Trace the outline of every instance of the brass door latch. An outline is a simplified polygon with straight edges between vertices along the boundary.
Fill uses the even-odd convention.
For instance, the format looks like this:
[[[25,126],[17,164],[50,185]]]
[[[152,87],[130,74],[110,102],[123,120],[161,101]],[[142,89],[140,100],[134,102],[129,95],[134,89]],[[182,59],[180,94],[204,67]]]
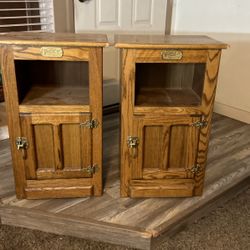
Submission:
[[[127,143],[128,147],[132,150],[132,157],[135,158],[137,157],[138,153],[139,138],[138,137],[128,136]]]
[[[16,140],[16,144],[17,150],[21,150],[22,151],[23,159],[26,159],[27,157],[27,150],[29,145],[26,137],[17,137]]]

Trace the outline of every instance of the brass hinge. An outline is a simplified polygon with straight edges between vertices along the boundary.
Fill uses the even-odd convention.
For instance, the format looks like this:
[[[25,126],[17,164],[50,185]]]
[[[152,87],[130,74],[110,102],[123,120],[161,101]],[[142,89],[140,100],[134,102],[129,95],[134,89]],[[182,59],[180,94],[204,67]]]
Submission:
[[[26,150],[27,150],[29,145],[28,142],[27,138],[25,137],[17,137],[15,142],[17,149],[17,150],[21,150],[22,151],[23,159],[26,159],[27,155],[26,154]]]
[[[82,123],[80,123],[81,128],[82,127],[86,127],[91,129],[96,128],[98,127],[99,123],[97,119],[93,119],[95,120],[89,120]]]
[[[201,166],[198,164],[195,165],[190,169],[191,173],[195,174],[200,173],[201,169]]]
[[[208,123],[206,120],[202,120],[204,121],[198,121],[191,124],[191,126],[193,126],[199,128],[203,128],[207,127]]]
[[[128,146],[131,150],[132,148],[132,157],[135,158],[137,157],[137,152],[138,154],[137,150],[139,143],[139,139],[138,137],[128,136],[127,143]]]
[[[83,168],[83,171],[85,171],[90,174],[93,174],[99,171],[99,169],[98,165],[92,165],[90,166],[89,166],[85,168]]]

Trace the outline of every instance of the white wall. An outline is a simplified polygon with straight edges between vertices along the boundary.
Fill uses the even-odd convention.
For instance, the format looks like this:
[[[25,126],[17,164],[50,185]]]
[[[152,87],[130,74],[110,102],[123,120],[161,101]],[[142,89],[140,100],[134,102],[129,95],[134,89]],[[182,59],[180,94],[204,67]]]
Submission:
[[[173,14],[172,33],[193,33],[206,34],[229,44],[230,46],[227,50],[223,51],[216,100],[215,111],[231,117],[237,119],[250,123],[250,1],[248,0],[188,0],[175,0]]]

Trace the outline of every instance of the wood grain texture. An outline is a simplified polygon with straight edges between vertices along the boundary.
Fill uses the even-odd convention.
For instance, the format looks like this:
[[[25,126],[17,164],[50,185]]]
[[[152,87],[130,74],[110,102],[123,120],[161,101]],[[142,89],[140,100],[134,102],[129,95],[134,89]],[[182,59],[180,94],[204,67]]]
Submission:
[[[26,151],[25,166],[27,171],[26,176],[27,179],[65,179],[77,177],[91,177],[91,174],[86,172],[86,168],[90,166],[92,161],[91,152],[92,143],[91,139],[92,135],[92,131],[85,127],[79,125],[89,120],[91,116],[88,114],[83,113],[59,114],[48,113],[46,114],[21,114],[20,116],[22,124],[22,135],[27,137],[29,143],[29,147]]]
[[[89,105],[89,75],[88,62],[82,61],[55,61],[51,58],[47,57],[48,61],[42,60],[15,60],[15,66],[19,99],[19,104],[30,105]]]
[[[145,197],[182,197],[193,196],[194,182],[192,179],[171,179],[165,180],[159,179],[161,180],[134,180],[130,181],[130,197],[134,198]]]
[[[164,106],[173,107],[180,106],[178,107],[186,106],[190,107],[191,106],[199,106],[201,101],[201,99],[192,89],[188,88],[181,88],[183,89],[175,88],[141,88],[138,92],[136,96],[136,99],[135,108],[140,107],[145,107],[143,108],[152,107],[159,107],[159,108]]]
[[[90,110],[92,115],[92,119],[97,119],[99,124],[98,127],[93,129],[92,134],[92,164],[97,165],[99,170],[94,173],[93,175],[94,195],[98,196],[102,195],[103,190],[102,179],[102,149],[103,151],[102,142],[102,125],[103,127],[102,120],[102,114],[103,92],[103,86],[102,88],[103,80],[103,52],[102,48],[91,48],[90,51],[89,77],[91,83],[89,91],[90,99]]]
[[[61,198],[82,197],[89,196],[93,195],[93,188],[91,179],[75,179],[71,178],[73,179],[65,179],[57,180],[59,179],[51,180],[28,180],[27,183],[27,187],[25,188],[27,199],[36,199],[57,198]]]
[[[193,47],[191,46],[187,49],[182,49],[182,46],[179,45],[178,49],[182,54],[182,58],[177,60],[163,59],[162,54],[165,51],[164,48],[166,45],[161,47],[157,45],[157,48],[152,49],[148,49],[149,44],[144,44],[140,47],[146,46],[145,48],[141,49],[134,49],[134,53],[135,59],[137,63],[170,63],[174,64],[185,63],[191,63],[189,62],[196,63],[202,63],[206,62],[207,58],[207,50],[201,50],[203,49],[195,50],[189,50]],[[136,46],[131,45],[131,48],[136,48]],[[174,44],[176,45],[171,45],[175,48],[178,45]],[[168,43],[168,46],[172,46],[170,45]]]
[[[22,113],[35,113],[33,114],[40,113],[62,113],[62,109],[64,113],[88,113],[90,112],[90,108],[89,105],[41,105],[19,105],[19,112]]]
[[[148,196],[146,185],[148,180],[149,190],[154,190],[155,197],[158,197],[155,185],[153,189],[150,181],[150,177],[168,183],[168,179],[179,174],[182,179],[183,175],[195,181],[195,190],[190,193],[201,196],[204,182],[206,160],[216,86],[217,82],[221,50],[225,45],[207,37],[187,36],[122,36],[117,36],[116,47],[121,48],[124,56],[122,62],[122,96],[121,101],[122,105],[121,128],[121,188],[124,198],[130,195],[141,196]],[[167,47],[172,53],[177,51],[181,56],[166,59],[164,55]],[[137,185],[136,190],[131,186],[132,180],[140,180],[142,184],[141,188]],[[137,138],[137,145],[128,145],[128,137]],[[158,188],[159,196],[168,193],[162,191],[161,184]],[[190,121],[182,122],[183,116],[189,117]],[[151,171],[145,173],[143,170],[147,168]],[[171,169],[170,176],[165,172]],[[199,122],[206,122],[200,127]],[[180,174],[181,170],[187,173]],[[181,195],[177,192],[176,196]],[[176,115],[173,119],[172,115]]]
[[[103,125],[104,133],[103,139],[105,147],[103,149],[104,154],[103,163],[104,193],[102,197],[67,199],[20,200],[16,198],[15,194],[9,143],[8,139],[0,142],[0,195],[1,199],[0,212],[2,223],[17,226],[74,236],[129,246],[141,249],[154,249],[154,246],[162,241],[161,235],[171,234],[176,229],[180,230],[185,223],[191,223],[196,220],[196,214],[201,212],[203,217],[211,211],[210,204],[219,197],[225,198],[222,203],[231,198],[234,193],[229,190],[241,183],[250,173],[250,125],[216,114],[213,115],[212,129],[205,180],[204,191],[202,197],[182,198],[152,198],[142,199],[120,198],[119,159],[119,118],[117,113],[104,117]]]
[[[1,61],[6,67],[2,67],[6,92],[7,111],[9,115],[10,140],[12,145],[14,168],[16,178],[17,198],[36,199],[74,197],[79,197],[102,194],[102,74],[102,47],[106,45],[106,36],[99,35],[41,34],[12,33],[0,42],[2,52]],[[58,46],[63,54],[58,57],[53,53],[42,54],[43,46],[54,49]],[[26,148],[18,150],[15,144],[16,138],[21,136],[28,141]],[[91,119],[96,119],[98,123],[98,128],[87,127]],[[37,183],[38,187],[30,187],[30,182]],[[44,183],[49,187],[40,187],[38,183]],[[77,180],[82,180],[81,185],[77,185]],[[53,183],[60,185],[51,187]],[[92,183],[86,183],[89,178]],[[68,186],[61,186],[63,182]]]
[[[132,126],[132,118],[131,120],[132,112],[132,105],[134,98],[133,89],[134,91],[134,80],[133,82],[135,71],[135,66],[133,63],[133,50],[128,50],[122,49],[122,58],[121,81],[121,126],[120,155],[120,163],[121,171],[120,169],[121,181],[121,197],[127,197],[128,195],[129,181],[131,177],[132,166],[130,165],[132,164],[128,150],[127,141],[128,136],[133,134],[131,132]]]
[[[168,114],[169,115],[185,115],[189,114],[196,115],[201,115],[202,113],[199,107],[162,107],[157,106],[157,108],[154,106],[145,106],[141,107],[139,106],[135,106],[133,110],[135,115],[143,115],[152,116]]]
[[[142,48],[143,49],[147,48],[148,49],[177,48],[177,49],[181,48],[186,49],[184,48],[191,49],[222,49],[227,47],[227,45],[223,43],[217,41],[206,36],[195,36],[179,35],[175,36],[165,35],[115,35],[115,47],[120,48],[134,48],[138,49]]]
[[[14,32],[7,34],[2,34],[0,37],[0,44],[21,45],[33,45],[38,46],[42,45],[57,46],[69,46],[76,47],[80,46],[87,47],[104,47],[108,46],[107,38],[106,35],[100,34],[86,34],[64,33],[57,33],[35,32],[28,33],[26,32]]]
[[[131,179],[137,180],[146,178],[144,180],[157,179],[163,181],[170,178],[193,178],[192,167],[195,166],[199,134],[199,129],[195,128],[191,124],[200,120],[199,117],[182,116],[181,118],[177,116],[173,117],[169,116],[160,116],[150,117],[146,116],[144,117],[137,117],[133,119],[134,125],[133,135],[140,138],[137,155],[137,157],[133,159],[130,152],[131,161],[134,161],[133,170],[131,175]],[[145,190],[145,197],[149,197],[148,196],[145,186],[146,181],[144,181],[144,185],[141,190]],[[172,197],[173,192],[171,194]]]
[[[47,57],[42,55],[41,52],[41,47],[15,46],[13,47],[14,59],[17,60],[43,60],[48,61],[52,60],[57,61],[88,61],[89,59],[89,50],[86,48],[78,48],[58,47],[63,50],[62,51],[62,56],[60,57]],[[52,49],[54,48],[52,47],[48,47]]]
[[[119,226],[109,223],[104,222],[96,223],[96,221],[91,219],[85,219],[81,220],[77,217],[71,217],[70,220],[63,215],[58,215],[54,216],[45,212],[41,211],[37,214],[36,212],[32,213],[28,210],[24,208],[20,209],[18,208],[19,212],[13,208],[4,208],[3,212],[7,215],[2,219],[2,223],[12,225],[17,225],[15,221],[20,221],[20,217],[24,219],[25,227],[43,231],[47,232],[51,232],[59,234],[64,235],[66,231],[71,233],[68,234],[75,237],[82,237],[84,234],[86,239],[90,239],[98,241],[105,241],[110,243],[117,244],[117,239],[120,243],[124,243],[128,246],[136,247],[136,248],[148,250],[150,249],[150,243],[152,235],[148,232],[141,230],[137,227]],[[18,226],[24,226],[21,222]],[[12,216],[14,212],[15,216]]]
[[[37,106],[48,105],[72,105],[70,106],[77,105],[82,105],[86,106],[89,105],[89,92],[88,88],[80,87],[53,87],[55,86],[48,87],[38,86],[40,85],[36,86],[32,86],[31,88],[25,97],[22,101],[22,106],[37,105]]]
[[[6,106],[6,111],[8,115],[8,125],[10,137],[12,154],[14,166],[13,164],[16,187],[16,193],[19,198],[24,198],[25,196],[24,192],[25,180],[25,171],[21,153],[16,151],[15,138],[21,135],[20,125],[18,102],[18,96],[16,84],[15,69],[13,55],[10,47],[5,46],[1,48],[1,66],[4,90]]]
[[[205,128],[201,128],[199,141],[198,148],[197,162],[201,167],[201,171],[195,175],[195,181],[196,179],[195,186],[195,192],[194,190],[195,195],[201,195],[202,193],[204,181],[205,171],[207,156],[209,141],[210,134],[211,130],[211,122],[213,110],[216,91],[217,83],[221,54],[221,50],[209,50],[208,54],[206,74],[205,76],[203,94],[202,100],[201,109],[203,113],[203,118],[209,123]]]

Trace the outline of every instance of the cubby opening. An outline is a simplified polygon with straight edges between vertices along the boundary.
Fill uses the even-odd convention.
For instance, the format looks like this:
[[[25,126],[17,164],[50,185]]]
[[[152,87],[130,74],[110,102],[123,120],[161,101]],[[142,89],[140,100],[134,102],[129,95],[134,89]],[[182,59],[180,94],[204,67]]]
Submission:
[[[28,60],[16,60],[15,63],[16,77],[19,101],[19,104],[26,105],[89,105],[89,69],[88,62],[82,61],[48,61],[36,60],[32,61]]]
[[[201,104],[206,66],[205,63],[136,63],[135,86],[135,106],[197,106]]]

